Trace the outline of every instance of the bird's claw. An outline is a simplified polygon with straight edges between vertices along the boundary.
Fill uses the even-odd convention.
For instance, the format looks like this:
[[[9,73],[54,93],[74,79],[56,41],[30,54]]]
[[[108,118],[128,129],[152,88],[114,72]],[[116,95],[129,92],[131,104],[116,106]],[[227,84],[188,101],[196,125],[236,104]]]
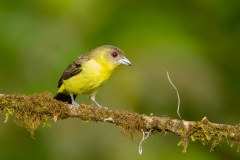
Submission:
[[[108,107],[101,107],[105,110],[108,110]]]
[[[79,108],[79,104],[74,101],[72,103],[72,108],[76,107],[77,110]]]
[[[108,110],[108,107],[104,107],[100,105],[97,105],[98,107],[104,109],[104,110]]]

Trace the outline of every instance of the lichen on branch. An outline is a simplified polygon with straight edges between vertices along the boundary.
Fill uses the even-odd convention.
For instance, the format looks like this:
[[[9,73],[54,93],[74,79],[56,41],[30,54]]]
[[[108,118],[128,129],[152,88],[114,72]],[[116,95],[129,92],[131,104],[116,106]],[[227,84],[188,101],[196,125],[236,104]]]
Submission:
[[[48,126],[52,121],[56,122],[63,119],[70,118],[77,118],[85,121],[102,122],[111,123],[119,127],[124,136],[132,138],[136,137],[140,139],[142,138],[142,131],[146,132],[151,130],[151,135],[159,132],[167,133],[170,132],[182,138],[178,144],[184,147],[183,152],[186,152],[189,141],[199,141],[204,145],[211,145],[211,149],[220,143],[224,140],[228,141],[231,147],[236,146],[237,148],[237,152],[240,152],[240,126],[238,125],[233,126],[231,125],[211,123],[205,116],[201,121],[188,121],[173,119],[165,116],[161,117],[150,115],[150,116],[138,114],[132,111],[110,110],[94,106],[88,106],[82,103],[79,108],[72,107],[72,105],[55,100],[49,92],[45,92],[39,94],[29,95],[31,96],[12,94],[6,95],[0,94],[0,113],[5,114],[5,123],[10,115],[15,115],[15,122],[19,125],[26,128],[33,136],[35,130],[41,125]]]

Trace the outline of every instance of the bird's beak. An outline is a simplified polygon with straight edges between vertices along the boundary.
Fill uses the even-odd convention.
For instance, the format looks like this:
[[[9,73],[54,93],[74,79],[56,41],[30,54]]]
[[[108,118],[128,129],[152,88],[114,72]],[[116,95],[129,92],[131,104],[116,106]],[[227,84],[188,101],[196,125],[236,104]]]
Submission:
[[[125,57],[118,60],[119,65],[120,64],[131,66],[132,66],[131,62]]]

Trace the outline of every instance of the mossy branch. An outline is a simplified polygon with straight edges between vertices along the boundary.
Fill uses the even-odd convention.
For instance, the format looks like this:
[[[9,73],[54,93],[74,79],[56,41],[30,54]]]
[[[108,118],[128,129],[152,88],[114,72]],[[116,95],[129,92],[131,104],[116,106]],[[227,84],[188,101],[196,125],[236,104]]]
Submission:
[[[120,127],[121,133],[132,138],[135,136],[141,139],[142,131],[146,132],[151,130],[151,133],[163,132],[165,133],[170,132],[181,137],[179,145],[183,146],[185,153],[189,142],[199,140],[204,145],[209,144],[211,145],[211,149],[217,145],[223,140],[227,140],[231,147],[236,146],[239,153],[240,149],[240,125],[233,126],[231,125],[211,123],[205,116],[201,121],[188,121],[173,119],[169,117],[162,117],[141,115],[131,111],[107,110],[94,106],[88,106],[84,104],[80,105],[79,109],[72,108],[72,105],[55,100],[49,92],[45,92],[40,94],[36,94],[29,96],[12,94],[6,95],[0,94],[0,113],[7,115],[5,121],[6,123],[10,114],[15,114],[15,122],[19,125],[24,127],[33,135],[35,130],[37,129],[39,125],[49,125],[51,121],[56,121],[72,117],[78,118],[84,121],[104,122],[113,124]]]

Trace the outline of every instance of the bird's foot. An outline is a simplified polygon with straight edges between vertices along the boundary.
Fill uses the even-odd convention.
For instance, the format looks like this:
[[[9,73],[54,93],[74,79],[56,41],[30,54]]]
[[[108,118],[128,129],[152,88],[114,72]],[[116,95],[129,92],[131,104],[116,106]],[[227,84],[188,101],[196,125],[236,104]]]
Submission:
[[[79,104],[74,101],[72,103],[72,108],[76,107],[77,110],[79,108]]]
[[[70,94],[71,99],[72,103],[72,107],[73,109],[75,105],[76,109],[78,109],[79,105],[79,104],[75,102],[73,95],[74,94]]]
[[[108,107],[101,107],[105,110],[108,110]]]
[[[98,104],[97,106],[100,108],[102,108],[106,110],[108,110],[108,107],[104,107]]]
[[[104,110],[108,110],[108,107],[104,107],[97,102],[98,101],[93,100],[93,101],[95,104],[96,105],[101,108],[106,109]]]

